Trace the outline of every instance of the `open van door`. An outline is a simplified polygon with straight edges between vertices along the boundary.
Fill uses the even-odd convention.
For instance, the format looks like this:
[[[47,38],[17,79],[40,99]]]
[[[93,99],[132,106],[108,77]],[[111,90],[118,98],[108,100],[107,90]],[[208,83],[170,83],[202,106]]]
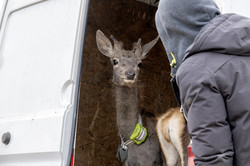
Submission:
[[[88,6],[89,0],[1,0],[0,3],[0,136],[2,139],[0,143],[0,166],[14,165],[21,166],[67,166],[72,165],[72,157],[75,140],[80,77],[81,60]]]

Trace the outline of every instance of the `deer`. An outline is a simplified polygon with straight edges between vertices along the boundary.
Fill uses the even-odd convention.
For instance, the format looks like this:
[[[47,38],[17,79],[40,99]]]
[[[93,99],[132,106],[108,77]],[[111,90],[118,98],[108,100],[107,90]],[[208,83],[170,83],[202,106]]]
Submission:
[[[176,107],[178,108],[171,108],[165,112],[162,116],[158,117],[157,123],[156,127],[157,133],[163,154],[164,154],[167,166],[187,166],[188,162],[188,155],[187,148],[190,142],[190,140],[187,128],[186,120],[183,113],[182,108]]]
[[[142,46],[140,38],[135,44],[134,42],[132,50],[125,50],[122,42],[117,40],[111,35],[110,37],[114,44],[104,35],[102,31],[97,30],[96,35],[96,41],[99,51],[104,55],[109,58],[113,68],[113,74],[112,81],[115,99],[116,119],[118,134],[121,140],[121,144],[118,144],[117,157],[123,166],[158,166],[163,165],[163,159],[161,155],[161,150],[159,141],[155,130],[156,118],[148,117],[138,110],[138,85],[137,85],[140,69],[142,64],[142,60],[146,58],[148,53],[157,42],[159,38],[159,35],[153,40]]]

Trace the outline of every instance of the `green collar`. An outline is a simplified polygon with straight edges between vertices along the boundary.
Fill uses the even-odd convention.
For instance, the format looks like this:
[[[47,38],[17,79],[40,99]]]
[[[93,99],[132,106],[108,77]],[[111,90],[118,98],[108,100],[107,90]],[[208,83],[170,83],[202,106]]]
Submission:
[[[133,144],[136,143],[138,145],[142,144],[146,139],[147,137],[147,130],[146,128],[142,126],[142,119],[140,115],[139,116],[138,123],[137,123],[133,132],[131,136],[130,135],[130,139],[125,142],[123,140],[122,136],[120,135],[121,140],[121,144],[118,146],[117,155],[118,160],[122,163],[128,156],[128,147]]]

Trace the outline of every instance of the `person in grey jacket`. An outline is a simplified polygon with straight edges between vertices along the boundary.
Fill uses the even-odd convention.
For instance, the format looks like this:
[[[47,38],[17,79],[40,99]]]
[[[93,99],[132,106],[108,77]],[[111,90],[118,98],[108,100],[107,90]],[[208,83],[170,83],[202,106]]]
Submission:
[[[176,95],[183,108],[188,120],[187,122],[188,130],[192,140],[195,165],[202,166],[206,165],[217,166],[250,166],[250,19],[236,14],[220,14],[219,10],[215,3],[211,0],[161,0],[156,15],[155,19],[158,32],[165,48],[172,68],[171,73],[173,76],[173,86],[176,91]]]

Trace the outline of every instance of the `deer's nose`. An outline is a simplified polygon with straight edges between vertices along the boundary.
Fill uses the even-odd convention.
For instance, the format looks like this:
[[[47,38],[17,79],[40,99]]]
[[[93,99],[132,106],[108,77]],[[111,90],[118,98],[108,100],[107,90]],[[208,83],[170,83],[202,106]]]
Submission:
[[[136,74],[132,71],[127,71],[125,72],[127,79],[132,80],[134,79],[135,75]]]

